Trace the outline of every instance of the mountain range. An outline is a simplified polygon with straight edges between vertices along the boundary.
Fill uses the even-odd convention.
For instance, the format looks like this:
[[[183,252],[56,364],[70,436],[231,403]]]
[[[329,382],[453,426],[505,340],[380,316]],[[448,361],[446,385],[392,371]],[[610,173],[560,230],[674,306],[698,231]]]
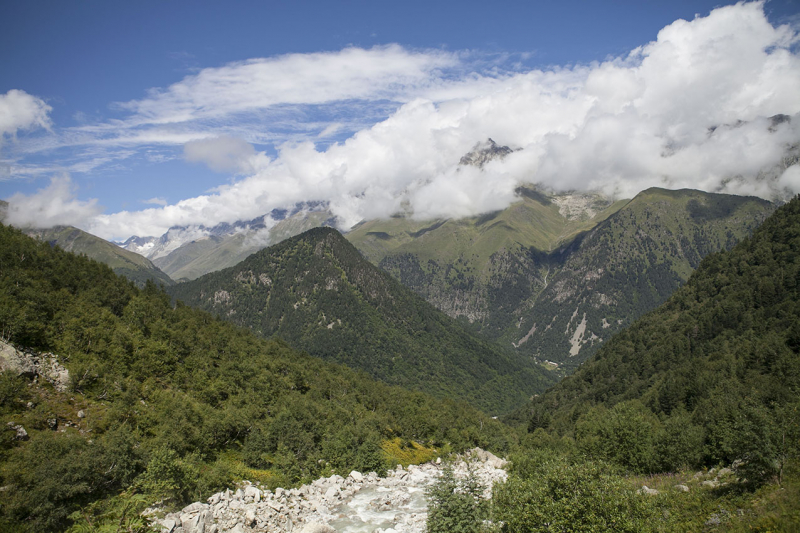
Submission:
[[[235,265],[251,254],[265,247],[314,227],[333,225],[332,215],[320,203],[302,203],[294,206],[292,210],[275,210],[256,219],[222,224],[208,228],[204,226],[173,227],[160,237],[144,237],[132,236],[119,246],[148,258],[173,279],[178,281],[195,279],[201,275]]]
[[[490,413],[506,412],[553,383],[555,379],[538,365],[470,332],[367,260],[334,228],[316,228],[258,252],[235,266],[168,288],[172,296],[188,305],[206,310],[265,337],[279,336],[294,346],[320,357],[362,370],[386,382],[430,393],[436,396],[462,398]]]
[[[518,200],[504,210],[461,219],[416,220],[412,213],[398,213],[387,219],[363,221],[344,234],[360,253],[446,314],[464,322],[465,326],[564,375],[581,364],[611,335],[663,301],[684,282],[705,254],[727,249],[746,236],[774,209],[774,205],[758,198],[649,188],[632,199],[610,198],[599,193],[557,192],[523,185],[516,190]],[[189,279],[233,265],[259,249],[318,225],[336,225],[325,204],[297,205],[291,212],[273,213],[256,220],[211,228],[174,228],[158,239],[129,238],[124,247],[145,254],[174,279]],[[512,150],[489,139],[465,155],[459,164],[480,167],[507,156]]]
[[[147,523],[139,514],[156,501],[179,507],[247,479],[273,489],[336,474],[347,476],[352,470],[384,472],[400,461],[429,461],[442,449],[463,450],[478,446],[503,451],[516,439],[513,430],[464,403],[440,399],[380,383],[363,373],[295,351],[282,341],[267,341],[199,310],[171,305],[169,297],[151,282],[141,290],[100,263],[24,235],[20,231],[0,223],[0,413],[12,429],[0,432],[0,532],[51,532],[71,530],[145,531]]]

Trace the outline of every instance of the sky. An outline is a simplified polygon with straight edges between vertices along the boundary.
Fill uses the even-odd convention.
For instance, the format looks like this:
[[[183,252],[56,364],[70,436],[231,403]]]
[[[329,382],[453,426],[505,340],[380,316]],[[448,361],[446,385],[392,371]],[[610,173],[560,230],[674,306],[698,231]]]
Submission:
[[[669,1],[323,2],[172,1],[168,2],[44,1],[0,2],[0,197],[10,202],[9,222],[20,225],[72,224],[107,239],[163,234],[171,226],[212,225],[251,218],[304,201],[328,201],[343,230],[363,220],[403,212],[420,219],[469,216],[504,208],[516,199],[514,190],[525,182],[556,190],[591,190],[626,198],[652,186],[757,195],[771,199],[800,193],[800,169],[786,153],[800,142],[800,6],[796,0],[738,3]],[[488,137],[516,151],[482,169],[459,166],[460,157]],[[778,123],[769,119],[780,113],[794,118]]]

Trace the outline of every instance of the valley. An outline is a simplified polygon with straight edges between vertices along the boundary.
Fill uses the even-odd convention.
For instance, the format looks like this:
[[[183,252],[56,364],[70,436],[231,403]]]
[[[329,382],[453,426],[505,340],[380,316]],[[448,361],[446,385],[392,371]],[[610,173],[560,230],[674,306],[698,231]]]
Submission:
[[[0,533],[786,533],[800,530],[800,7],[796,0],[694,0],[690,2],[329,2],[83,2],[0,2],[0,403]]]

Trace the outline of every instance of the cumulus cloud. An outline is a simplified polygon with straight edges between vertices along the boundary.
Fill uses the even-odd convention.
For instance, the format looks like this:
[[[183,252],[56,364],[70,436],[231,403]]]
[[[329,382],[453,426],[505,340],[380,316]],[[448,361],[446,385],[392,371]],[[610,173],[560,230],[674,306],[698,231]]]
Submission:
[[[13,89],[4,94],[0,94],[0,144],[6,135],[13,136],[20,130],[40,128],[50,129],[51,124],[48,113],[53,109],[42,100],[21,90]]]
[[[76,188],[67,174],[52,178],[48,186],[30,195],[25,195],[18,193],[8,199],[7,222],[18,227],[46,228],[59,225],[71,225],[85,227],[87,221],[102,211],[102,207],[98,206],[96,199],[85,201],[77,200],[75,192]]]
[[[689,188],[772,197],[782,191],[800,192],[796,166],[775,171],[790,147],[800,145],[800,58],[797,53],[798,35],[789,25],[775,27],[765,18],[763,1],[723,7],[690,21],[679,20],[662,29],[655,39],[624,56],[593,64],[525,71],[472,68],[469,54],[409,51],[396,45],[365,50],[350,48],[338,52],[292,55],[242,62],[203,71],[165,89],[151,91],[147,98],[121,105],[132,112],[126,124],[146,124],[150,128],[126,133],[131,144],[155,139],[185,143],[185,157],[239,177],[211,192],[158,208],[96,216],[91,228],[101,236],[159,235],[173,225],[213,224],[251,218],[302,201],[326,201],[345,229],[360,220],[388,216],[401,210],[418,218],[470,216],[505,207],[515,199],[514,190],[520,183],[533,183],[557,190],[597,190],[627,198],[648,187]],[[305,134],[278,145],[275,159],[269,159],[236,134],[212,134],[192,128],[202,122],[255,127],[264,109],[279,116],[288,106],[325,115],[327,121],[315,121]],[[394,111],[339,143],[321,146],[314,143],[335,133],[344,120],[333,111],[345,102],[371,111],[390,102]],[[512,154],[481,169],[459,166],[459,159],[477,143],[489,137],[516,150]],[[769,119],[778,113],[792,116],[788,122]]]

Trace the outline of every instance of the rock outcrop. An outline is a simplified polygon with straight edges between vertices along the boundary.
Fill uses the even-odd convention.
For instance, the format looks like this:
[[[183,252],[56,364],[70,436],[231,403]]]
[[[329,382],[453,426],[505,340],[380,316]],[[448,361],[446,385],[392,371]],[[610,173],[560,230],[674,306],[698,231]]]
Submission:
[[[52,384],[57,391],[62,392],[67,391],[70,385],[70,378],[68,370],[58,362],[58,356],[51,353],[39,353],[28,351],[20,351],[4,341],[0,341],[0,372],[13,372],[20,376],[24,374],[34,377],[39,376]]]

